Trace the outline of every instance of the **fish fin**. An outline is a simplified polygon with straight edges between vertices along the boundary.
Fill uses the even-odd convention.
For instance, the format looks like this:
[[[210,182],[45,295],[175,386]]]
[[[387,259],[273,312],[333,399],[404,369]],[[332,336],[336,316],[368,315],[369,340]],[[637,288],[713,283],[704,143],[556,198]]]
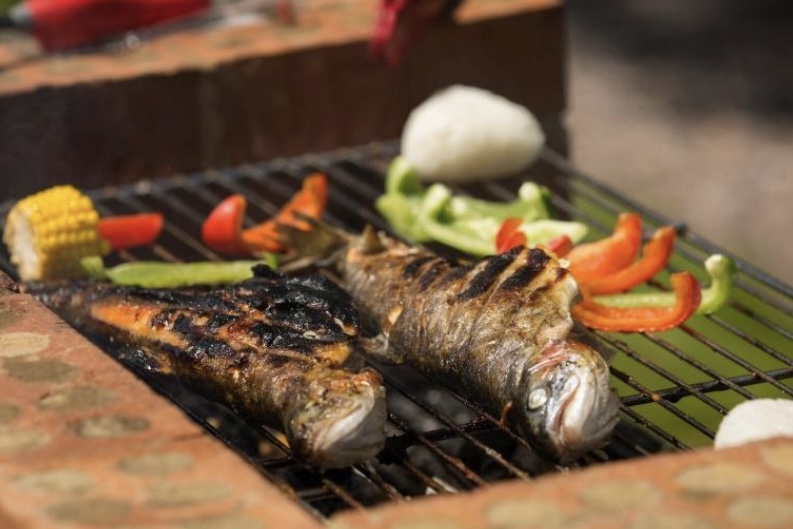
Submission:
[[[367,255],[379,253],[385,251],[386,248],[376,229],[372,225],[367,224],[364,229],[360,239],[359,248],[358,248],[361,253]]]
[[[385,363],[392,364],[400,364],[404,362],[404,356],[389,346],[389,341],[387,333],[382,332],[372,337],[364,337],[360,339],[363,350],[365,354]]]
[[[309,230],[300,229],[286,224],[277,224],[277,230],[279,241],[289,252],[283,259],[280,269],[292,271],[303,269],[313,265],[319,266],[330,263],[335,259],[337,252],[345,246],[350,237],[342,231],[335,228],[322,221],[296,212],[295,217],[311,225]]]
[[[504,427],[508,427],[508,416],[514,405],[514,402],[511,400],[506,403],[502,409],[500,418],[499,423]]]
[[[143,372],[151,372],[168,375],[172,373],[172,368],[170,364],[167,360],[167,356],[163,351],[159,351],[147,346],[141,346],[128,344],[116,345],[115,357],[131,369]]]

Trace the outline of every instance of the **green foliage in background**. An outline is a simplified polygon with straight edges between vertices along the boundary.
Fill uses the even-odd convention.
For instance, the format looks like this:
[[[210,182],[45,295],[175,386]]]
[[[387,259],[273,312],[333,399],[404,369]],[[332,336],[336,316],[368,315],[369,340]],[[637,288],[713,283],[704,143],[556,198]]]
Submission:
[[[0,13],[4,13],[13,5],[19,2],[21,0],[0,0]]]

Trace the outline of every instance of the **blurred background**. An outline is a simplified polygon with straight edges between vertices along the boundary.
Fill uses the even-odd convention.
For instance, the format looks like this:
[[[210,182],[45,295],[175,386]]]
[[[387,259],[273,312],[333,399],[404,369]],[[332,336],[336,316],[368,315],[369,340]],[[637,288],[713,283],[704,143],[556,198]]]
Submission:
[[[568,108],[567,118],[574,161],[584,171],[668,217],[688,223],[694,231],[793,285],[793,125],[793,4],[781,0],[735,1],[703,0],[694,3],[681,0],[659,0],[591,2],[573,0],[567,1],[569,47]]]

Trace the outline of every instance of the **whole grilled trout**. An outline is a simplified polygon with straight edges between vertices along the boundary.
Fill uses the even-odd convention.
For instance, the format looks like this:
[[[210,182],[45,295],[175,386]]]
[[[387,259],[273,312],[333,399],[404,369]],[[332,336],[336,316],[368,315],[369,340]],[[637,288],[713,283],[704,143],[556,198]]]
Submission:
[[[90,336],[113,340],[116,346],[131,345],[135,350],[135,363],[162,374],[176,376],[203,394],[232,408],[247,420],[282,429],[295,456],[321,468],[341,467],[364,461],[381,451],[385,441],[385,393],[380,375],[368,368],[357,372],[346,367],[355,353],[359,325],[357,313],[347,294],[331,281],[320,277],[285,277],[263,266],[257,266],[251,279],[227,287],[207,289],[147,289],[94,282],[79,282],[62,285],[31,284],[28,289],[69,323]]]
[[[282,237],[309,263],[314,256],[329,256],[345,287],[364,314],[376,320],[386,344],[380,352],[392,360],[407,363],[474,400],[526,438],[540,453],[565,462],[607,442],[617,422],[618,400],[609,386],[609,368],[603,357],[589,345],[569,339],[574,324],[569,309],[579,295],[578,285],[568,271],[553,257],[542,250],[523,247],[464,265],[403,243],[367,228],[360,238],[317,223],[308,235],[284,227]]]

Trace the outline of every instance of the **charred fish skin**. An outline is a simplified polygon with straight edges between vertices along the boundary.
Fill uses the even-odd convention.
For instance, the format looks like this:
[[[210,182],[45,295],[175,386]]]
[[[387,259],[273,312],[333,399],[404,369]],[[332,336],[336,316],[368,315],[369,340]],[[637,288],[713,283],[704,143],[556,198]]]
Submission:
[[[557,260],[542,250],[522,247],[469,264],[459,264],[381,235],[376,243],[370,232],[348,246],[338,266],[345,286],[361,309],[378,322],[389,344],[391,360],[403,361],[480,403],[488,411],[503,418],[543,453],[564,462],[606,443],[617,421],[618,401],[609,386],[609,367],[601,355],[589,346],[567,339],[574,325],[569,308],[579,294],[577,283]]]
[[[346,367],[356,354],[356,341],[359,325],[357,312],[346,293],[327,279],[316,277],[288,277],[258,266],[252,279],[223,288],[166,290],[116,286],[105,283],[83,282],[64,285],[28,285],[28,290],[79,330],[92,337],[110,338],[120,345],[133,346],[138,352],[136,362],[158,373],[177,377],[207,396],[229,406],[249,421],[282,429],[296,458],[321,468],[340,467],[362,462],[376,455],[385,444],[385,392],[380,375],[369,369],[354,371]]]

